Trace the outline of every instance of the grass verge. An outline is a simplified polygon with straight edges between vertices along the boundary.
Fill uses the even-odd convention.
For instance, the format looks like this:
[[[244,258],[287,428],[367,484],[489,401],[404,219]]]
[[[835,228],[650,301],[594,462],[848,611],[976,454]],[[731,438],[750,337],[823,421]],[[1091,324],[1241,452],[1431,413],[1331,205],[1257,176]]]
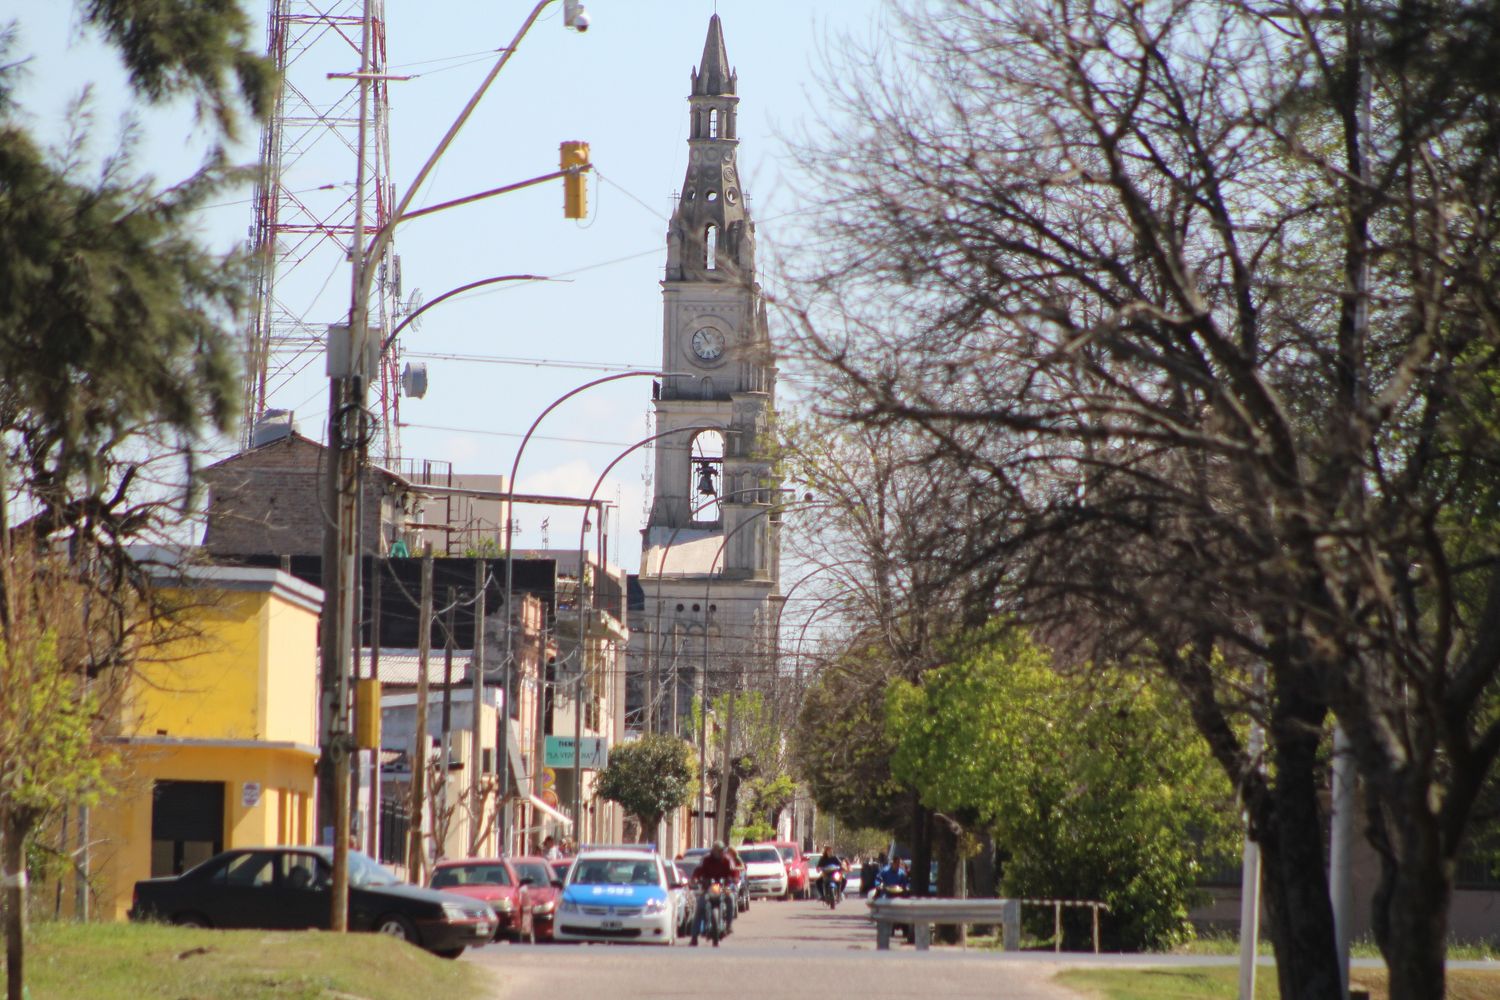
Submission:
[[[1058,983],[1099,1000],[1233,1000],[1237,995],[1238,971],[1234,966],[1164,969],[1078,969],[1061,972],[1055,978]],[[1500,1000],[1500,970],[1448,970],[1446,995],[1449,1000]],[[1368,990],[1372,1000],[1388,1000],[1385,970],[1354,969],[1351,973],[1351,988]],[[1262,968],[1257,976],[1256,1000],[1280,1000],[1272,970]]]
[[[122,997],[146,997],[182,1000],[396,1000],[417,996],[440,996],[458,1000],[484,996],[488,977],[475,966],[439,959],[409,945],[373,934],[336,935],[320,932],[220,931],[187,929],[154,924],[38,923],[29,930],[26,966],[30,1000],[118,1000]]]
[[[1175,954],[1225,956],[1239,954],[1239,943],[1236,935],[1222,933],[1205,933],[1171,951]],[[1448,956],[1449,961],[1500,959],[1500,949],[1488,942],[1456,942],[1449,943]],[[1380,958],[1381,954],[1373,939],[1366,937],[1354,940],[1351,944],[1351,956],[1357,958]],[[1271,957],[1273,950],[1269,939],[1261,939],[1258,943],[1257,954]]]

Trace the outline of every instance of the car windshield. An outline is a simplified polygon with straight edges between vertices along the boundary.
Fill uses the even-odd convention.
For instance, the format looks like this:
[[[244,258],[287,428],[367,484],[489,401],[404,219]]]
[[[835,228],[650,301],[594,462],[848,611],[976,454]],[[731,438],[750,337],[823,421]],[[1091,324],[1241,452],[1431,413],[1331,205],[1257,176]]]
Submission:
[[[545,864],[538,862],[514,862],[514,866],[520,879],[530,878],[533,885],[544,887],[551,885],[553,874]]]
[[[660,885],[660,880],[655,864],[649,861],[618,859],[590,859],[584,858],[575,863],[569,884],[598,885]]]
[[[509,874],[501,864],[465,864],[443,866],[433,874],[431,887],[442,889],[456,886],[473,885],[507,886],[511,885]]]
[[[779,854],[775,848],[742,848],[739,850],[740,858],[747,863],[773,863],[782,860]]]
[[[795,848],[787,847],[778,847],[777,849],[783,861],[789,863],[793,863],[797,860]]]
[[[391,872],[365,855],[357,852],[348,853],[349,883],[351,887],[362,887],[394,885],[401,881]]]

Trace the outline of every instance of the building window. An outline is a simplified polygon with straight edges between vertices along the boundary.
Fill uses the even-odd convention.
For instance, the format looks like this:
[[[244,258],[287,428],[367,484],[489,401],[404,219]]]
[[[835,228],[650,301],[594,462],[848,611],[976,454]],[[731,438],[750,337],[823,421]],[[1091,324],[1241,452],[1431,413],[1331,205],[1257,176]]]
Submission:
[[[716,264],[718,233],[718,226],[710,224],[706,227],[704,245],[705,251],[704,264],[705,270],[716,270]]]
[[[718,109],[712,109],[709,113],[709,138],[714,139],[719,138],[720,128],[720,113]]]

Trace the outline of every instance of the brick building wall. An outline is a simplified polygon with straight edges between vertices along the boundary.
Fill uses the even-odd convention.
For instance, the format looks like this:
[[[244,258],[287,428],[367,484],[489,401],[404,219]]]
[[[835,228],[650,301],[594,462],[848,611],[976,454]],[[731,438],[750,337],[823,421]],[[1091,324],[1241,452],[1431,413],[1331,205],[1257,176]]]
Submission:
[[[322,550],[326,504],[326,449],[322,444],[294,433],[217,463],[201,473],[209,491],[207,526],[202,545],[214,555],[272,554],[277,555],[319,555]],[[385,470],[372,467],[365,472],[361,525],[361,551],[368,554],[384,553],[398,537],[413,545],[406,523],[415,512],[407,508],[417,500],[404,480]]]

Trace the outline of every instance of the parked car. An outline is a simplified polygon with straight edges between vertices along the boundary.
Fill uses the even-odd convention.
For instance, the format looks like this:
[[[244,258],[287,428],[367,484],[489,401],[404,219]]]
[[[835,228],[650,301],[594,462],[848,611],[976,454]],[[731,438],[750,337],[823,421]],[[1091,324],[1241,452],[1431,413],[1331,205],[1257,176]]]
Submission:
[[[552,871],[553,875],[553,881],[556,883],[565,883],[574,858],[569,857],[546,862]]]
[[[456,893],[487,902],[495,910],[498,920],[495,937],[519,941],[551,940],[552,934],[552,918],[557,893],[552,884],[554,875],[544,859],[528,857],[510,858],[475,858],[444,861],[436,864],[429,884],[431,888]]]
[[[573,862],[557,910],[555,936],[558,941],[629,941],[670,945],[675,944],[679,917],[666,862],[656,852],[609,850],[581,853]]]
[[[136,883],[129,918],[135,921],[155,920],[196,927],[285,929],[330,928],[331,847],[267,847],[228,850],[177,876],[148,879]],[[349,852],[348,926],[352,930],[377,932],[396,937],[448,958],[457,958],[466,947],[485,944],[492,939],[497,921],[493,909],[481,900],[406,884],[364,854]]]
[[[510,859],[523,884],[527,886],[529,898],[532,904],[535,939],[539,941],[551,941],[555,939],[555,926],[556,908],[560,899],[563,881],[545,859],[537,856],[524,856]]]
[[[787,898],[806,898],[808,891],[808,865],[798,845],[793,842],[774,842],[773,846],[778,850],[787,869],[788,881],[788,891]]]
[[[691,876],[695,865],[684,860],[673,862],[668,873],[670,877],[675,873],[676,879],[672,886],[678,910],[678,927],[677,932],[679,937],[686,936],[691,933],[691,925],[696,907],[696,893],[691,883]]]
[[[743,865],[750,898],[760,897],[785,898],[788,892],[788,871],[779,851],[774,845],[746,845],[737,849]]]

